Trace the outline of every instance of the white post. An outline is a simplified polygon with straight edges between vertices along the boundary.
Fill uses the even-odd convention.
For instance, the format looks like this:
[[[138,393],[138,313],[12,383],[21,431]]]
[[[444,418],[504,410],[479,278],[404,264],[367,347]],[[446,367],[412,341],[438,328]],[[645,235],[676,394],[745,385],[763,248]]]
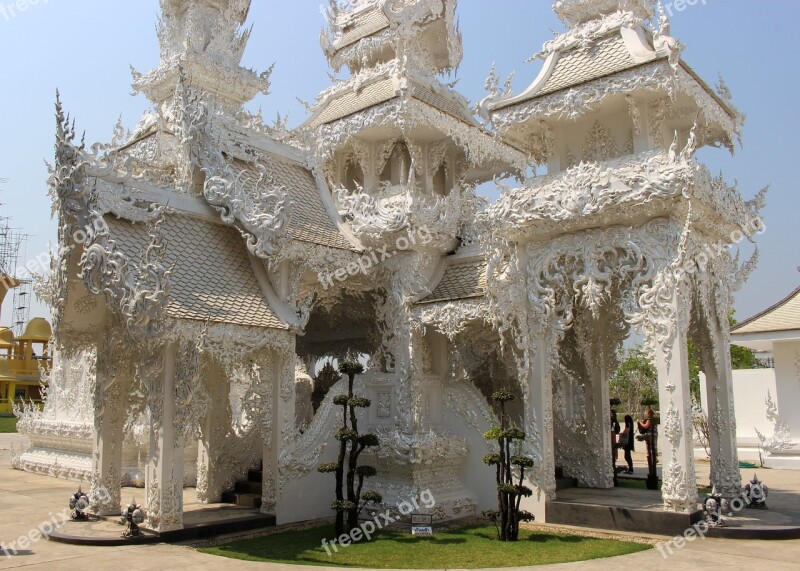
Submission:
[[[127,362],[123,359],[112,357],[113,353],[108,343],[98,351],[95,384],[95,423],[92,463],[92,478],[90,496],[92,511],[98,515],[117,515],[121,513],[121,480],[123,437],[123,424],[125,417],[125,405],[128,393],[130,372],[126,366]]]
[[[704,346],[703,358],[706,380],[706,391],[708,403],[709,435],[709,450],[711,457],[711,483],[723,497],[730,499],[741,495],[741,477],[738,462],[738,454],[736,444],[736,431],[734,407],[732,370],[730,356],[728,328],[730,326],[726,323],[708,323],[708,332],[711,342],[708,346]]]
[[[183,438],[177,435],[174,424],[175,418],[175,345],[170,343],[163,351],[163,367],[160,376],[160,394],[151,395],[150,408],[152,428],[150,434],[150,456],[146,473],[146,485],[148,526],[159,532],[183,528],[183,485],[184,445]],[[159,388],[154,385],[153,390]]]
[[[697,502],[697,487],[695,473],[691,418],[691,403],[689,379],[687,334],[688,318],[681,317],[685,312],[681,305],[690,301],[680,298],[677,287],[671,287],[669,299],[662,302],[671,315],[675,316],[674,322],[666,326],[673,329],[670,335],[660,339],[649,339],[648,344],[654,349],[659,388],[659,406],[661,414],[659,430],[665,437],[658,442],[662,445],[662,497],[666,511],[686,512],[695,510]]]
[[[198,444],[197,484],[196,491],[198,501],[209,503],[215,503],[220,501],[225,481],[223,464],[219,460],[221,451],[225,444],[225,438],[231,422],[228,395],[230,381],[220,365],[211,357],[206,355],[203,369],[205,376],[205,387],[209,394],[210,400],[200,440]]]
[[[281,354],[275,353],[272,369],[262,373],[268,376],[266,380],[271,383],[272,404],[270,417],[265,419],[263,439],[262,490],[262,513],[274,513],[277,523],[291,521],[292,504],[281,496],[279,466],[279,459],[282,451],[288,448],[292,443],[296,434],[295,419],[295,364],[294,347]]]
[[[522,507],[533,514],[538,522],[545,522],[545,502],[556,498],[554,443],[553,437],[552,378],[549,353],[552,340],[550,335],[542,334],[533,340],[531,368],[528,374],[524,413],[527,439],[532,448],[535,464],[530,481],[533,491],[533,496],[523,499]]]
[[[590,449],[586,451],[594,456],[593,481],[587,484],[597,488],[610,488],[614,487],[612,464],[612,453],[610,431],[609,389],[607,376],[604,364],[599,359],[600,351],[594,350],[591,355],[595,358],[586,360],[586,366],[588,377],[586,386],[584,403],[586,416],[587,442]],[[595,349],[600,341],[594,337]]]

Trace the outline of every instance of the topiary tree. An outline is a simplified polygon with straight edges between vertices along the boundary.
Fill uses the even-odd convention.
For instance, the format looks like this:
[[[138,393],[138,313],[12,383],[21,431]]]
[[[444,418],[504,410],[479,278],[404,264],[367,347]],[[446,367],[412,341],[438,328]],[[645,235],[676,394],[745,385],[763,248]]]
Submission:
[[[376,468],[366,465],[358,466],[359,457],[366,447],[378,446],[379,442],[378,435],[370,433],[359,434],[356,409],[369,407],[371,403],[368,399],[354,395],[353,386],[355,375],[363,373],[363,366],[357,361],[344,360],[339,363],[339,371],[348,377],[348,394],[334,397],[334,404],[342,407],[342,426],[335,432],[335,437],[340,443],[339,454],[336,462],[324,463],[317,468],[320,473],[334,473],[336,478],[335,492],[337,497],[330,506],[336,511],[336,535],[340,536],[358,527],[358,517],[367,503],[381,503],[382,497],[377,491],[367,491],[362,493],[365,478],[376,476]]]
[[[532,496],[532,490],[523,484],[526,469],[531,469],[534,463],[532,458],[520,454],[521,443],[526,437],[525,432],[509,424],[504,403],[515,399],[514,395],[505,388],[492,394],[492,399],[500,405],[500,426],[493,427],[484,434],[484,439],[497,441],[499,453],[487,454],[483,459],[484,463],[495,467],[498,498],[498,510],[485,510],[483,514],[495,524],[500,541],[517,541],[520,521],[533,521],[534,515],[520,508],[522,497]],[[513,481],[518,476],[518,483]]]

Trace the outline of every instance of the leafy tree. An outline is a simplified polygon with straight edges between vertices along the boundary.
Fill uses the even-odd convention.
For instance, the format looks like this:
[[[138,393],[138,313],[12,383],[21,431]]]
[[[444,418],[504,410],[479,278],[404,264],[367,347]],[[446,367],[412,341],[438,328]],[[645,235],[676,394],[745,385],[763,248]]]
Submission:
[[[748,348],[731,344],[731,360],[733,369],[745,369],[762,368],[763,366],[761,362],[756,357],[755,352]]]
[[[692,398],[700,400],[700,381],[699,374],[702,369],[700,353],[692,340],[689,340],[688,346],[689,362],[690,386]],[[762,368],[763,364],[758,360],[755,354],[751,349],[731,344],[730,351],[732,369],[745,369]],[[738,323],[734,316],[735,311],[731,310],[729,314],[729,326],[732,328]]]
[[[505,403],[514,399],[514,395],[506,389],[502,389],[492,394],[492,399],[500,405],[500,426],[493,427],[484,434],[484,439],[497,441],[499,453],[485,455],[483,460],[487,465],[495,466],[498,500],[498,509],[482,512],[497,526],[498,538],[502,541],[517,541],[520,521],[532,521],[534,516],[528,512],[520,509],[522,497],[532,496],[532,490],[523,484],[525,470],[533,468],[534,463],[532,458],[520,454],[520,444],[526,437],[525,432],[509,424],[505,407]],[[519,479],[517,483],[514,482],[515,472]]]
[[[635,349],[629,349],[622,360],[622,362],[610,384],[611,395],[620,398],[627,412],[634,411],[636,403],[648,400],[657,403],[658,395],[657,375],[655,369],[646,354],[642,350],[638,344]],[[702,368],[700,352],[693,340],[689,339],[688,344],[688,362],[690,386],[690,393],[694,399],[700,400],[700,372]],[[732,369],[740,369],[761,368],[763,365],[752,350],[732,344],[730,350]],[[729,324],[732,328],[737,323],[733,309],[729,315]]]
[[[649,358],[639,344],[635,348],[631,348],[626,351],[620,365],[610,383],[610,394],[621,401],[624,412],[634,414],[639,409],[642,402],[658,402],[658,389],[657,372]]]
[[[741,369],[762,368],[763,364],[756,358],[755,352],[751,349],[732,344],[730,349],[731,353],[731,361],[733,369]],[[729,313],[729,325],[732,329],[737,324],[737,320],[735,318],[735,311],[731,310]]]
[[[688,362],[690,386],[690,393],[692,398],[699,399],[700,397],[700,381],[701,361],[700,354],[693,340],[691,338],[688,342]]]
[[[367,503],[381,503],[382,497],[377,491],[366,491],[362,493],[365,478],[375,476],[377,472],[374,467],[366,465],[358,466],[359,457],[366,447],[379,446],[379,437],[374,433],[359,434],[356,408],[368,408],[372,402],[368,399],[354,395],[353,386],[355,375],[363,373],[363,366],[357,361],[342,360],[339,364],[338,371],[348,376],[348,394],[334,397],[334,404],[342,407],[342,426],[335,432],[335,437],[340,443],[337,461],[322,464],[317,468],[320,473],[334,473],[336,480],[335,490],[336,498],[330,506],[336,511],[336,535],[340,536],[358,527],[358,516]],[[347,526],[345,530],[345,513]]]

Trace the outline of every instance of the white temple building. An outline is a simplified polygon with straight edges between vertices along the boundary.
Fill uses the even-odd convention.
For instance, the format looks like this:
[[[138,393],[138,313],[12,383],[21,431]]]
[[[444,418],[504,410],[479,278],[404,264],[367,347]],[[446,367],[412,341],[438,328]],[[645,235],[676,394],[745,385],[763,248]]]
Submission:
[[[556,467],[588,488],[612,488],[608,385],[624,337],[636,329],[659,370],[664,509],[683,513],[697,509],[686,342],[692,338],[701,350],[709,398],[712,482],[728,497],[740,494],[727,318],[733,295],[753,267],[711,247],[735,243],[759,230],[763,192],[750,202],[695,160],[700,146],[735,148],[743,121],[723,83],[714,91],[681,59],[681,46],[649,0],[560,0],[553,6],[567,30],[543,46],[541,73],[517,94],[490,75],[488,95],[475,109],[439,77],[462,61],[455,0],[363,0],[332,4],[322,46],[333,71],[347,74],[320,94],[307,120],[295,130],[267,126],[242,105],[269,87],[269,75],[240,67],[250,0],[161,0],[160,65],[149,73],[134,73],[133,86],[153,103],[132,133],[89,147],[76,139],[72,122],[57,102],[56,150],[50,181],[61,246],[47,294],[53,310],[55,356],[44,412],[26,411],[18,426],[32,444],[13,458],[17,468],[91,482],[112,492],[92,507],[100,514],[119,514],[121,485],[145,484],[149,525],[160,531],[182,527],[182,487],[195,485],[199,500],[213,502],[250,470],[263,466],[261,508],[282,523],[331,515],[332,480],[315,469],[336,456],[334,397],[347,388],[340,382],[331,389],[310,421],[307,378],[320,359],[367,356],[368,371],[357,378],[358,391],[373,402],[360,422],[381,438],[370,462],[378,471],[373,484],[389,505],[430,488],[436,499],[435,517],[443,519],[478,514],[496,503],[494,472],[481,461],[490,448],[482,436],[495,419],[488,396],[503,386],[516,392],[513,413],[535,461],[527,509],[546,522],[546,501],[556,497]],[[475,193],[476,185],[509,175],[519,180],[493,204]],[[529,177],[531,165],[548,174]]]
[[[772,353],[774,367],[770,368],[735,371],[734,382],[739,390],[735,402],[738,423],[737,436],[740,448],[754,449],[755,454],[761,453],[761,459],[766,467],[794,469],[800,468],[800,286],[788,295],[771,306],[737,324],[732,330],[731,338],[734,343],[763,353]]]

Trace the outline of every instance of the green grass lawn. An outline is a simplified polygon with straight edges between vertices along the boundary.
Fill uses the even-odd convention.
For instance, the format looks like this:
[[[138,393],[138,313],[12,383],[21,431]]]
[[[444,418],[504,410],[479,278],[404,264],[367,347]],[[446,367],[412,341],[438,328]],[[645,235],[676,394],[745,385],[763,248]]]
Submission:
[[[17,432],[16,426],[17,418],[12,416],[10,417],[0,416],[0,433],[13,433]]]
[[[206,553],[244,560],[312,565],[415,569],[422,568],[477,568],[548,564],[578,561],[628,554],[648,549],[651,546],[629,542],[526,530],[521,530],[519,542],[502,543],[497,540],[494,526],[475,526],[434,533],[432,537],[411,536],[410,532],[392,531],[377,532],[371,540],[344,547],[328,555],[321,545],[323,539],[332,539],[334,532],[331,524],[307,529],[283,532],[268,536],[239,541],[199,550]]]

